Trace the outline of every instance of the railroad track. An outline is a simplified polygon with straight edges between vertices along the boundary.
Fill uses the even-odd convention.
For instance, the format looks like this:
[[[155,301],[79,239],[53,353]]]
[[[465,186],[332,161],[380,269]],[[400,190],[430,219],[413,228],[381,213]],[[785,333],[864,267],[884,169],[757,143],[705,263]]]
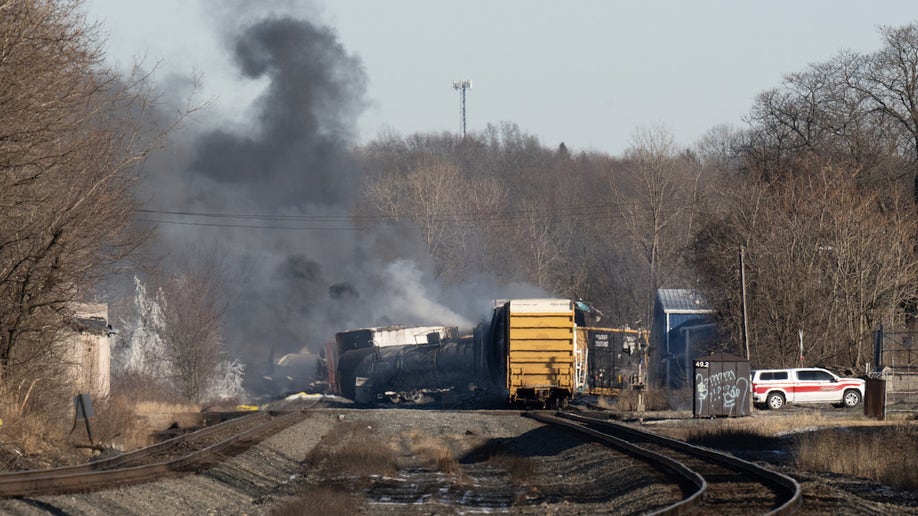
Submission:
[[[147,482],[163,477],[185,473],[206,468],[225,456],[242,450],[266,437],[300,421],[306,416],[304,411],[278,413],[258,412],[236,418],[147,447],[107,459],[74,466],[0,474],[0,497],[17,497],[87,491],[127,484]]]
[[[586,434],[649,463],[675,478],[682,490],[683,499],[656,512],[656,514],[680,514],[690,511],[722,514],[761,514],[784,515],[794,513],[803,502],[799,484],[792,478],[730,455],[693,445],[674,439],[642,431],[619,423],[568,413],[547,414],[540,412],[530,412],[528,416],[545,423],[561,426]]]

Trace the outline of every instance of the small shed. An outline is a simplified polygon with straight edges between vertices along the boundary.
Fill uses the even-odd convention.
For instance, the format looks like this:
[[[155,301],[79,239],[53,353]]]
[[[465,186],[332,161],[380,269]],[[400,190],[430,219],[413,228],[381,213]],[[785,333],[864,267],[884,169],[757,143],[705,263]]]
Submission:
[[[694,390],[693,401],[693,417],[712,417],[721,416],[726,417],[749,416],[751,411],[751,369],[749,360],[726,353],[698,356],[693,361],[694,366],[693,383]]]

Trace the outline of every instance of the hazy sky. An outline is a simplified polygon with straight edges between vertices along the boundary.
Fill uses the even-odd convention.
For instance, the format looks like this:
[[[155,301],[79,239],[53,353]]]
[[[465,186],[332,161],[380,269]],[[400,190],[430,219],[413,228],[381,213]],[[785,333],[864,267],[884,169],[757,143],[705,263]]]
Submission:
[[[460,131],[459,95],[451,86],[455,79],[471,79],[474,87],[467,94],[467,130],[479,131],[489,123],[513,122],[551,148],[563,141],[574,151],[624,152],[636,129],[663,124],[681,145],[689,145],[716,124],[740,126],[757,93],[779,85],[783,74],[802,70],[810,63],[827,60],[843,49],[869,51],[881,47],[878,25],[902,25],[918,20],[918,5],[909,0],[825,0],[752,2],[700,0],[641,1],[583,0],[578,1],[492,0],[441,1],[425,0],[376,0],[240,2],[236,19],[218,19],[209,2],[181,0],[86,0],[88,16],[101,23],[109,42],[109,56],[123,67],[142,56],[147,64],[159,62],[158,75],[202,73],[205,96],[215,98],[213,109],[230,118],[254,96],[261,84],[241,81],[229,63],[216,29],[219,23],[244,23],[249,10],[269,8],[319,21],[333,28],[347,52],[360,58],[368,75],[368,106],[360,120],[358,142],[372,139],[386,126],[403,135],[419,132]]]

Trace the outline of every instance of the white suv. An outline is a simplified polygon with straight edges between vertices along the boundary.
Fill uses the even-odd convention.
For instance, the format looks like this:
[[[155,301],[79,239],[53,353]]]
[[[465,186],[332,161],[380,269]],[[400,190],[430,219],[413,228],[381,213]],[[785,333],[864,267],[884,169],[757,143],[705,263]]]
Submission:
[[[852,407],[857,406],[863,398],[865,390],[865,381],[857,378],[842,378],[824,369],[818,368],[790,368],[782,369],[756,370],[752,372],[752,392],[754,404],[772,409],[777,409],[788,403],[800,404],[805,403],[832,403],[837,406]]]

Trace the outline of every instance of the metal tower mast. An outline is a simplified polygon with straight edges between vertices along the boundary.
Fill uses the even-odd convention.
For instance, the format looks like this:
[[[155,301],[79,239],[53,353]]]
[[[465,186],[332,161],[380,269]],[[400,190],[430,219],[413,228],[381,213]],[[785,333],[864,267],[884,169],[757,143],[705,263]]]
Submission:
[[[460,128],[463,139],[466,137],[466,90],[472,87],[472,80],[462,80],[460,81],[453,81],[453,88],[460,92]]]

